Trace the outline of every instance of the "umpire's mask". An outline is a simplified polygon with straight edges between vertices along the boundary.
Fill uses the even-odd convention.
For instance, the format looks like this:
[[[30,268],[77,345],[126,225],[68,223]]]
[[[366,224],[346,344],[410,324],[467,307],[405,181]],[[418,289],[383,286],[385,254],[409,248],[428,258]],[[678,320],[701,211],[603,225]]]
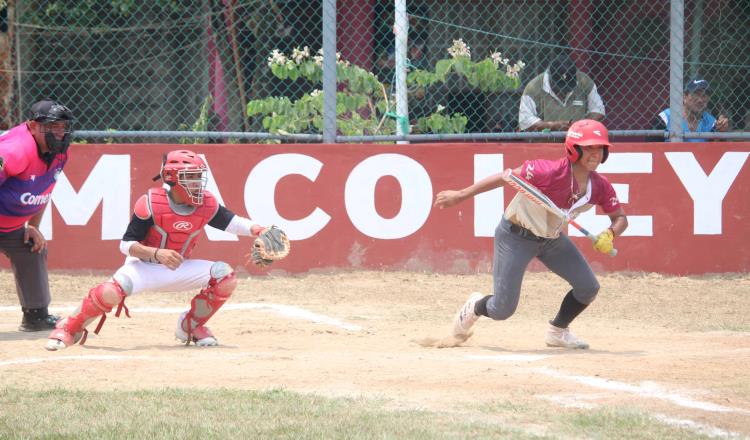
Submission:
[[[47,99],[35,103],[31,108],[31,119],[40,123],[40,132],[44,134],[44,138],[48,149],[52,156],[66,153],[72,139],[72,135],[74,118],[72,112],[67,107],[52,100]]]

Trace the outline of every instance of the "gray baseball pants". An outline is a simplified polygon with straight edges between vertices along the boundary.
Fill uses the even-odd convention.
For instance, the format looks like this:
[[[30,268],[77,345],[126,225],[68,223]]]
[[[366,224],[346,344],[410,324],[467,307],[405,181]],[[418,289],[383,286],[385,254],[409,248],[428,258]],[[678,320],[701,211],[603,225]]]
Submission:
[[[503,217],[495,231],[494,246],[493,277],[494,293],[487,303],[488,316],[495,320],[504,320],[513,315],[518,305],[522,281],[527,267],[531,260],[536,257],[549,269],[564,279],[571,285],[574,298],[582,304],[590,304],[595,298],[600,286],[590,266],[567,235],[561,234],[558,238],[550,239],[537,237],[525,229],[513,224]]]
[[[10,232],[0,232],[0,251],[10,259],[12,269],[14,273],[17,293],[21,307],[31,309],[37,309],[46,308],[51,303],[47,269],[47,249],[39,253],[31,253],[31,246],[23,241],[25,229],[21,228]]]

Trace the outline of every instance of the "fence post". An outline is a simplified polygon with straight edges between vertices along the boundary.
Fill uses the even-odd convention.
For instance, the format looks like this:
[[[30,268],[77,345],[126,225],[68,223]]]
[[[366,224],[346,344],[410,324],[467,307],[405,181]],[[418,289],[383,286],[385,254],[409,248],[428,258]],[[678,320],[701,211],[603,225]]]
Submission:
[[[406,0],[395,0],[394,32],[395,42],[395,69],[396,93],[397,135],[409,135],[409,126],[408,103],[406,77],[407,71],[408,20],[406,9]],[[397,143],[408,143],[408,141],[400,141]]]
[[[671,142],[682,142],[684,134],[683,129],[683,74],[684,52],[684,0],[671,0],[670,5],[670,101],[669,136]]]
[[[323,0],[322,26],[323,52],[324,52],[323,65],[323,143],[335,143],[337,131],[336,112],[336,95],[337,91],[336,76],[336,4],[336,0]]]

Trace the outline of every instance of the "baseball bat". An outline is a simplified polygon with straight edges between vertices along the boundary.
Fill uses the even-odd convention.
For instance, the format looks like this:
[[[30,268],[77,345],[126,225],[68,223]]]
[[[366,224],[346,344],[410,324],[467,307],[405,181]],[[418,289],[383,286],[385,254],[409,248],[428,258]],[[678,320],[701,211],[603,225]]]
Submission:
[[[502,176],[506,183],[515,189],[528,199],[544,208],[548,211],[562,219],[567,220],[572,226],[578,230],[593,242],[597,242],[597,238],[590,232],[568,216],[563,210],[558,207],[545,195],[539,189],[512,173],[512,170],[506,169]],[[608,253],[612,257],[617,256],[617,249],[613,249]]]

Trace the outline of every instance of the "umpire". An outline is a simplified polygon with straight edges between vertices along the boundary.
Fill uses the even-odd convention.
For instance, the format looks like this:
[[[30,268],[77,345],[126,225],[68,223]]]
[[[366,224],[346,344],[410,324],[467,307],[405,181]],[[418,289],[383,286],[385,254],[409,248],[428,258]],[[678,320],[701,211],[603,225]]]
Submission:
[[[23,315],[19,331],[33,332],[53,329],[59,317],[49,314],[50,295],[47,268],[47,242],[38,228],[59,175],[68,159],[68,148],[71,142],[73,114],[67,107],[48,98],[32,105],[30,120],[12,128],[0,137],[0,251],[9,258],[15,278],[17,292]]]

